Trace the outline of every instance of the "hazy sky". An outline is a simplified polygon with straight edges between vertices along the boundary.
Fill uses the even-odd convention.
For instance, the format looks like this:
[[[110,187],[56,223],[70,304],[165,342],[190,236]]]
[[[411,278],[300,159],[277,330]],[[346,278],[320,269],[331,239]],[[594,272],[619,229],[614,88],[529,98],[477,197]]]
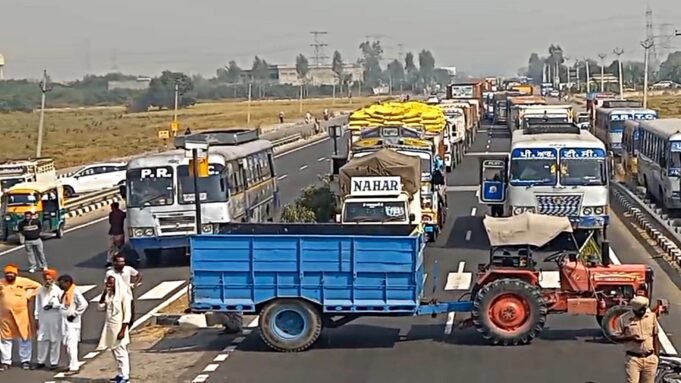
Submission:
[[[624,58],[640,59],[643,54],[638,42],[645,37],[645,0],[409,0],[306,0],[198,0],[190,1],[168,0],[0,0],[0,51],[6,58],[6,77],[39,77],[43,68],[47,68],[54,79],[74,79],[86,73],[106,73],[116,66],[121,72],[154,75],[165,69],[213,75],[216,68],[233,58],[243,67],[250,67],[254,55],[259,55],[272,63],[293,64],[295,56],[300,52],[312,57],[310,30],[326,31],[327,55],[338,49],[348,61],[357,59],[359,43],[369,35],[380,35],[386,58],[398,57],[398,44],[404,44],[404,50],[431,49],[439,66],[455,66],[466,72],[512,74],[525,65],[531,51],[545,52],[550,43],[560,43],[569,58],[595,56],[600,52],[608,53],[611,61],[613,48],[620,47],[625,50]],[[672,34],[676,28],[681,29],[681,0],[650,0],[656,24]],[[681,36],[671,41],[672,48],[681,48]]]

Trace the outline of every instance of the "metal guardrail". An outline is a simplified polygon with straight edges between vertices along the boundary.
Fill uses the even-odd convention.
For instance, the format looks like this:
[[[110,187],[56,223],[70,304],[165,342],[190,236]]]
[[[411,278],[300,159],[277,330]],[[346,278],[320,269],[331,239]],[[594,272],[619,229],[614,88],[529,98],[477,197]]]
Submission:
[[[624,184],[616,183],[611,183],[611,190],[614,198],[626,211],[636,223],[666,254],[669,260],[677,266],[681,268],[681,250],[678,246],[681,245],[681,226],[676,225],[675,220],[671,218],[652,202],[644,197],[646,196],[638,190],[633,191]]]

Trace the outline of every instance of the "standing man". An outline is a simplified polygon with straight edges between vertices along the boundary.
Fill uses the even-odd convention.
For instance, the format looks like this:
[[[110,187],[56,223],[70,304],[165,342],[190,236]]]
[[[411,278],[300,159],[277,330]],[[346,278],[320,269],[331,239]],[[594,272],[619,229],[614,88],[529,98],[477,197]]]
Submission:
[[[62,315],[63,335],[63,342],[65,346],[68,362],[68,367],[65,372],[66,375],[73,375],[79,372],[78,348],[81,335],[81,318],[88,306],[88,302],[79,290],[77,289],[72,277],[69,275],[61,275],[58,280],[60,286],[63,291],[60,308]]]
[[[649,300],[641,296],[637,296],[630,301],[632,312],[621,316],[620,321],[620,327],[622,330],[622,336],[618,340],[623,342],[626,348],[625,367],[625,371],[627,379],[627,383],[653,383],[655,378],[658,362],[658,357],[660,350],[660,345],[658,335],[658,325],[656,314],[648,309]]]
[[[28,257],[29,267],[29,272],[34,273],[38,267],[44,271],[48,269],[41,236],[42,226],[37,215],[30,212],[26,212],[22,221],[18,225],[18,232],[23,236],[25,241],[24,244]]]
[[[121,210],[118,202],[114,202],[110,204],[111,210],[109,217],[110,228],[108,233],[109,237],[109,246],[107,254],[107,263],[106,268],[111,267],[113,255],[117,253],[125,241],[124,231],[124,225],[126,217],[126,213]]]
[[[48,352],[50,357],[50,370],[56,369],[60,359],[60,349],[63,337],[62,318],[59,308],[62,291],[56,283],[57,277],[57,273],[54,269],[49,269],[43,272],[44,281],[44,285],[38,289],[35,302],[34,312],[35,324],[37,335],[37,346],[38,350],[37,363],[37,368],[41,369],[46,367]]]
[[[106,280],[111,276],[118,276],[122,279],[129,291],[130,296],[133,300],[131,304],[131,317],[134,321],[134,298],[133,292],[134,288],[141,284],[143,279],[141,272],[130,266],[126,265],[125,255],[121,253],[117,253],[113,258],[113,269],[107,270],[105,277],[105,286],[106,284]],[[104,292],[100,295],[100,299],[99,303],[100,305],[105,303],[106,293],[106,286]]]
[[[125,383],[129,382],[130,369],[129,356],[127,347],[130,342],[129,329],[132,319],[132,297],[128,288],[122,278],[118,275],[109,275],[106,280],[106,288],[104,308],[106,312],[106,318],[98,346],[96,350],[101,350],[110,349],[117,364],[117,375],[110,381],[118,383]]]
[[[41,286],[38,282],[18,276],[19,270],[16,265],[7,265],[4,269],[4,278],[0,280],[0,371],[5,371],[11,366],[13,345],[16,341],[19,345],[19,353],[22,369],[26,370],[30,369],[30,363],[32,356],[32,327],[30,321],[29,301]]]

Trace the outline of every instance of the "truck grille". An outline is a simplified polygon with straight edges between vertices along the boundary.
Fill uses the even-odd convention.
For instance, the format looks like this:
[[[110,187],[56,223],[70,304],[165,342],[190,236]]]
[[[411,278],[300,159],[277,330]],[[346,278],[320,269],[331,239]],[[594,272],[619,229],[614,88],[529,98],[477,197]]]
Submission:
[[[582,199],[581,195],[536,195],[537,213],[542,214],[554,216],[579,216]]]
[[[195,233],[195,216],[172,216],[170,217],[158,217],[159,226],[161,234],[172,234]]]

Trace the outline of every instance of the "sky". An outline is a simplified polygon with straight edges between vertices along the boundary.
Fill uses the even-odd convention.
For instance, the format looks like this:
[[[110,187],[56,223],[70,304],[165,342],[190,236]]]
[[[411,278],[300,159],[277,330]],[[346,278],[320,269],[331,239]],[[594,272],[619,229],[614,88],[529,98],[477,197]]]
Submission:
[[[126,73],[153,76],[166,69],[211,76],[231,59],[249,69],[255,54],[274,64],[293,65],[297,53],[313,56],[311,31],[324,31],[325,54],[330,57],[334,50],[339,50],[347,62],[356,60],[359,54],[358,44],[363,40],[377,38],[383,43],[386,60],[399,57],[401,43],[403,52],[429,49],[434,53],[437,66],[455,66],[459,71],[479,75],[514,75],[520,67],[525,66],[531,52],[545,53],[550,43],[560,44],[568,58],[596,57],[600,53],[608,53],[607,61],[613,60],[613,48],[624,48],[623,59],[641,60],[644,51],[639,44],[645,37],[645,0],[409,0],[314,0],[251,0],[240,2],[225,0],[68,0],[56,1],[34,0],[0,0],[0,53],[6,58],[5,76],[12,78],[38,78],[44,68],[56,80],[71,80],[87,74],[103,74],[114,70]],[[650,0],[658,35],[681,30],[681,0]],[[681,37],[672,38],[670,49],[681,49]]]

